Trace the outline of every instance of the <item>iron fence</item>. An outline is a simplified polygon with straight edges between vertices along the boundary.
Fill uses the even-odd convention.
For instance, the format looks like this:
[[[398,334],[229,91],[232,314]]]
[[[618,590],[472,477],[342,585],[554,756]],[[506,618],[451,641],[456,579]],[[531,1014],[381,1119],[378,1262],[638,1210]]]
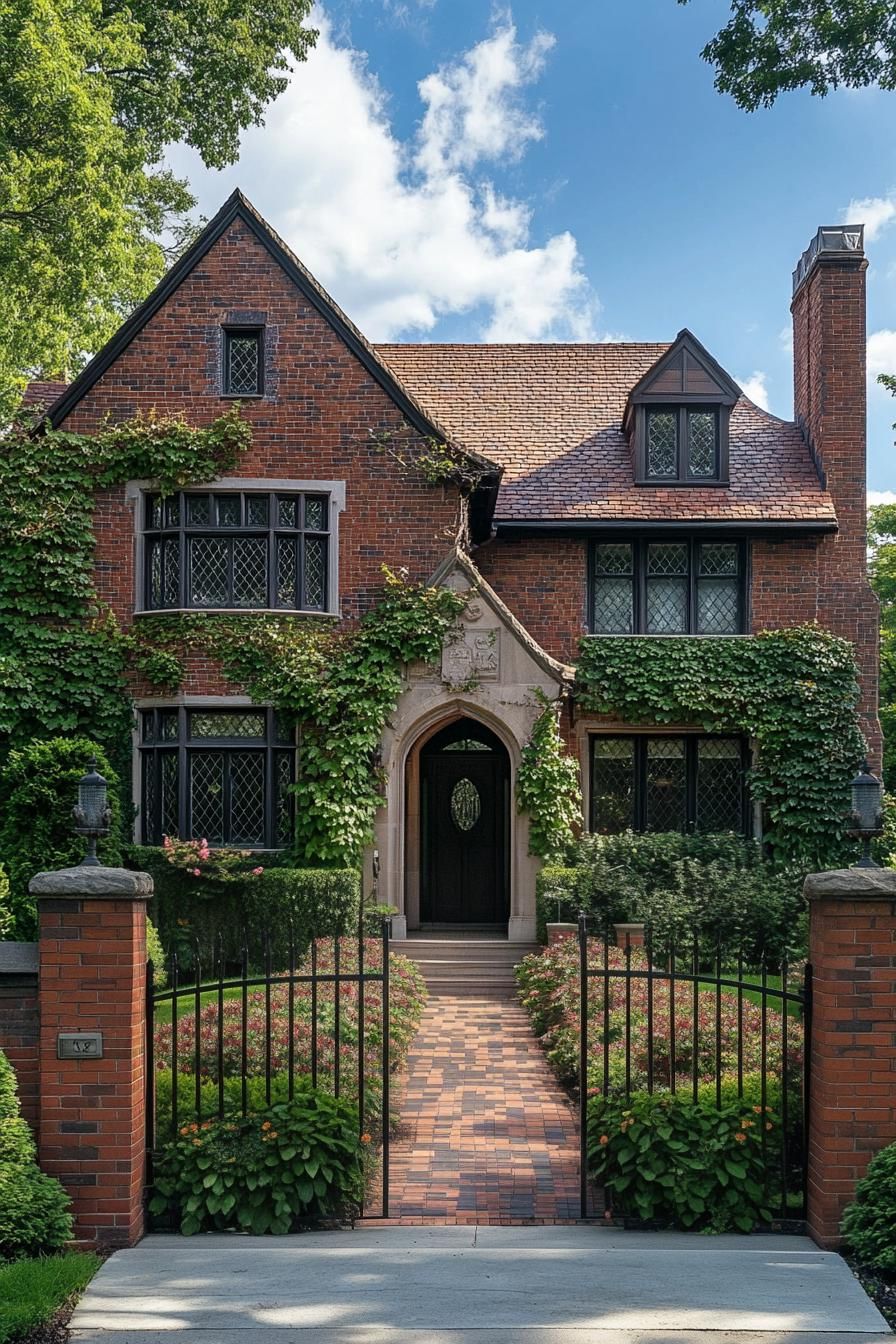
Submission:
[[[390,919],[384,918],[377,937],[335,936],[300,944],[290,928],[286,966],[274,966],[269,936],[254,941],[244,929],[238,963],[225,962],[223,935],[217,937],[213,965],[204,964],[197,941],[191,945],[189,959],[172,952],[166,967],[168,984],[154,990],[152,962],[147,966],[147,1136],[149,1185],[152,1181],[152,1162],[164,1143],[175,1141],[183,1123],[225,1118],[295,1098],[296,1089],[309,1084],[356,1103],[361,1134],[379,1130],[380,1209],[371,1211],[366,1203],[364,1215],[388,1217],[390,1140]]]
[[[613,946],[608,927],[600,937],[588,937],[588,916],[578,915],[579,976],[579,1036],[580,1216],[588,1216],[588,1092],[628,1097],[637,1092],[683,1093],[718,1107],[751,1098],[761,1109],[763,1120],[770,1106],[780,1124],[780,1140],[765,1162],[771,1208],[782,1224],[804,1220],[812,974],[810,964],[790,964],[785,956],[773,962],[763,954],[751,959],[725,951],[721,939],[707,947],[696,931],[680,941],[672,938],[656,949],[647,925],[642,945],[627,934],[622,946]],[[767,1153],[767,1125],[761,1125],[762,1154]]]

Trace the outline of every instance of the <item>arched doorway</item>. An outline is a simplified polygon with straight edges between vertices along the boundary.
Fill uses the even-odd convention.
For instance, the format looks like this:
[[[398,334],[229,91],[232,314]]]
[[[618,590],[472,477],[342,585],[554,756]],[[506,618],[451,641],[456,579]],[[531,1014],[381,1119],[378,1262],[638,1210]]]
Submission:
[[[509,892],[510,763],[507,750],[493,731],[470,718],[458,719],[436,734],[422,747],[420,779],[421,924],[425,926],[453,925],[506,926],[510,909]]]

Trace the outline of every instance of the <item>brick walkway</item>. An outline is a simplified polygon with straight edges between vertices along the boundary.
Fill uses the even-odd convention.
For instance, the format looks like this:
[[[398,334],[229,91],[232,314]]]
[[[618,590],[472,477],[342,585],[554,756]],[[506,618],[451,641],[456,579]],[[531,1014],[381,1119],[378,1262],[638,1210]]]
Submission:
[[[579,1218],[578,1131],[576,1112],[552,1075],[520,1006],[509,1000],[441,996],[431,998],[409,1057],[400,1110],[400,1127],[391,1149],[390,1215],[394,1221],[492,1224],[570,1222]]]

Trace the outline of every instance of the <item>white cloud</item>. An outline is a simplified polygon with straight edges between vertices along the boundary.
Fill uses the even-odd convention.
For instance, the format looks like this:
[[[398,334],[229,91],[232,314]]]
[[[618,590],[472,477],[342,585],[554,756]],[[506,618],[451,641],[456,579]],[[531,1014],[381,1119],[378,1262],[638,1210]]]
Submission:
[[[598,305],[586,279],[574,236],[564,231],[539,242],[533,239],[531,206],[502,193],[494,179],[502,164],[520,157],[545,131],[524,96],[542,69],[554,39],[543,33],[521,42],[509,16],[498,16],[490,36],[419,82],[423,116],[415,135],[402,141],[390,125],[387,95],[367,66],[365,54],[339,42],[325,13],[316,9],[313,22],[321,32],[315,49],[271,110],[266,125],[245,133],[239,164],[221,174],[205,174],[191,153],[179,146],[171,155],[172,166],[188,175],[206,213],[215,208],[235,184],[242,189],[371,340],[428,334],[445,315],[473,313],[480,337],[487,340],[591,339]]]
[[[873,241],[882,231],[896,220],[896,191],[884,197],[870,197],[852,200],[841,213],[841,223],[865,223],[865,242]]]
[[[869,490],[867,493],[867,502],[869,506],[884,504],[892,504],[896,503],[896,492],[892,491],[881,491]]]
[[[768,375],[762,371],[754,371],[750,377],[745,379],[735,379],[745,395],[758,406],[768,411],[769,400],[766,382]]]
[[[882,329],[870,334],[867,339],[867,368],[869,376],[874,378],[881,373],[896,374],[896,330]]]
[[[779,344],[782,350],[791,354],[793,353],[793,329],[792,324],[788,324],[781,328],[778,337]]]

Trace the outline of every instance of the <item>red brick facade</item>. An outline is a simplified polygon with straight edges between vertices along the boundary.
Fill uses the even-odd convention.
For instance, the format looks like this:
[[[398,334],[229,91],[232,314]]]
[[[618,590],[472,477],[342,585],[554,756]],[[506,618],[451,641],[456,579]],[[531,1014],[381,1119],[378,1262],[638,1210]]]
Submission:
[[[611,519],[644,526],[646,505],[679,528],[690,509],[695,523],[747,529],[747,630],[753,632],[816,620],[856,643],[862,674],[864,728],[875,760],[881,743],[876,715],[877,611],[865,577],[865,397],[864,260],[861,253],[818,254],[803,276],[794,301],[795,399],[802,430],[766,415],[742,398],[732,413],[730,488],[660,489],[633,486],[629,450],[620,428],[627,392],[668,346],[568,347],[363,347],[387,378],[376,376],[264,243],[249,208],[237,214],[110,364],[54,422],[78,431],[154,409],[206,425],[231,404],[221,393],[222,323],[252,321],[265,327],[265,394],[243,403],[254,443],[233,474],[246,478],[344,482],[346,505],[340,517],[338,551],[340,615],[352,620],[372,602],[381,586],[383,565],[426,579],[450,550],[458,529],[459,501],[456,489],[428,486],[388,450],[414,431],[387,383],[393,372],[416,405],[455,435],[454,440],[507,467],[497,504],[498,536],[475,549],[476,564],[510,609],[548,654],[571,664],[588,621],[588,534],[563,526]],[[137,602],[134,505],[120,488],[99,498],[96,515],[98,588],[127,627]],[[233,693],[214,664],[194,654],[182,690],[189,695]],[[534,520],[558,520],[553,532],[507,532]]]
[[[16,1072],[22,1114],[35,1131],[38,1125],[39,1067],[38,1057],[39,1009],[37,986],[37,973],[6,972],[0,967],[0,1046]]]

